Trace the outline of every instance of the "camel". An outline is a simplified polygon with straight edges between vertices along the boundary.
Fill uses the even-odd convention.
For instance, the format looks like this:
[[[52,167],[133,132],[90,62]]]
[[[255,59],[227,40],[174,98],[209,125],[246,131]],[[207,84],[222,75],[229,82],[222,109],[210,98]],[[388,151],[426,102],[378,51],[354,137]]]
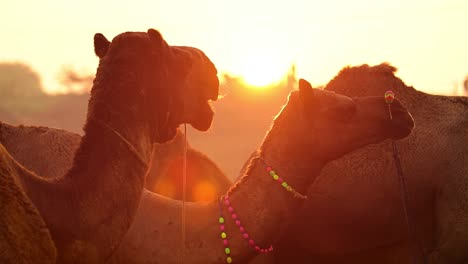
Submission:
[[[371,67],[366,65],[345,68],[325,86],[326,90],[349,96],[370,96],[382,94],[390,88],[414,116],[416,126],[414,133],[397,143],[404,173],[408,183],[409,201],[408,210],[416,226],[415,231],[429,263],[468,263],[468,207],[467,198],[468,152],[467,146],[468,98],[464,97],[429,95],[408,86],[395,76],[396,68],[388,64],[383,64]],[[366,146],[328,164],[309,190],[309,198],[294,221],[292,221],[277,247],[277,263],[284,263],[294,257],[296,263],[411,263],[415,253],[414,245],[409,236],[404,218],[397,173],[392,156],[391,147],[388,140],[378,144]],[[321,192],[321,196],[311,196],[316,192]]]
[[[72,167],[74,155],[81,142],[81,135],[61,129],[21,125],[16,126],[0,122],[0,142],[18,162],[38,175],[51,179],[63,176]],[[145,187],[149,190],[177,200],[182,200],[182,189],[180,178],[182,174],[181,168],[185,143],[184,134],[178,129],[176,136],[171,141],[160,144],[155,144],[154,152],[152,156],[152,162],[146,178]],[[223,194],[228,190],[232,183],[216,164],[205,155],[187,143],[187,164],[188,168],[187,181],[187,201],[210,201]],[[42,156],[47,157],[47,162],[37,156],[38,151]]]
[[[140,199],[153,143],[163,143],[174,137],[179,124],[188,123],[198,130],[205,131],[210,127],[214,114],[207,101],[218,99],[218,81],[214,65],[206,64],[205,78],[193,73],[193,65],[199,64],[201,51],[181,47],[176,49],[169,47],[157,30],[150,29],[146,32],[127,32],[116,36],[110,43],[101,33],[94,36],[95,52],[100,61],[89,102],[87,120],[84,128],[85,134],[76,152],[72,167],[64,176],[52,180],[41,178],[23,167],[10,156],[2,145],[0,149],[0,181],[8,185],[1,191],[2,208],[0,250],[0,263],[33,263],[37,262],[52,263],[56,261],[60,263],[104,263],[115,249],[133,221]],[[22,244],[33,245],[39,243],[31,254],[21,248]]]
[[[298,209],[303,202],[294,198],[266,176],[265,168],[260,161],[264,160],[271,164],[287,177],[287,181],[300,192],[305,192],[318,172],[325,163],[363,145],[378,142],[390,137],[401,138],[408,135],[414,125],[411,117],[397,101],[392,112],[397,119],[390,123],[387,109],[382,97],[353,100],[333,93],[314,89],[306,81],[300,80],[300,91],[291,93],[288,103],[276,118],[256,157],[252,158],[245,175],[228,193],[233,204],[246,205],[235,208],[249,226],[250,233],[262,246],[269,242],[273,242],[280,236],[278,230],[283,227],[294,211]],[[179,261],[181,253],[179,237],[181,203],[145,190],[135,220],[110,262],[115,263],[152,263],[156,262],[173,263]],[[191,203],[187,205],[187,218],[188,218],[186,250],[186,262],[195,263],[218,263],[225,259],[222,251],[218,228],[216,224],[218,209],[217,201],[207,203]],[[246,261],[254,256],[254,251],[249,249],[239,238],[230,242],[233,249],[232,257],[238,262]],[[227,230],[234,230],[234,224],[227,222]]]

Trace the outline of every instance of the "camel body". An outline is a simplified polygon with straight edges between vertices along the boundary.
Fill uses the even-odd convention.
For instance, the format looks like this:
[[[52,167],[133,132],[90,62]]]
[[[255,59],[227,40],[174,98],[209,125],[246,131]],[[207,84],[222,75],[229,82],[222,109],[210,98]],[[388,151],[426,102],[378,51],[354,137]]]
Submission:
[[[281,255],[277,258],[290,258],[293,253],[299,262],[301,259],[312,260],[322,263],[404,263],[412,258],[411,242],[408,236],[401,205],[400,189],[389,142],[365,147],[328,164],[309,191],[309,199],[303,210],[301,220],[294,221],[285,238],[285,243],[279,246],[276,251]],[[326,88],[351,96],[380,95],[389,88],[395,91],[397,96],[413,114],[417,126],[411,135],[397,144],[409,186],[410,204],[409,210],[417,224],[419,238],[423,243],[426,253],[443,263],[462,263],[467,261],[463,249],[468,247],[463,239],[468,224],[466,222],[468,209],[463,207],[466,197],[464,187],[467,163],[463,157],[468,157],[463,142],[468,134],[466,130],[466,98],[428,95],[407,87],[394,75],[395,69],[386,64],[374,67],[362,66],[343,70]],[[55,161],[57,166],[65,159],[72,160],[69,156],[60,154],[56,158],[52,155],[44,155]],[[32,170],[36,165],[24,159],[23,164]],[[299,253],[287,244],[303,249],[305,245],[311,245]],[[12,155],[19,160],[29,155]],[[54,145],[54,139],[46,144]],[[144,196],[152,197],[152,194],[145,193]],[[64,167],[56,166],[59,170]],[[67,145],[64,141],[61,146]],[[30,153],[42,153],[37,151]]]
[[[413,115],[416,125],[413,134],[397,143],[404,175],[407,180],[409,200],[408,211],[414,224],[417,240],[422,246],[429,263],[468,263],[468,209],[467,205],[468,167],[468,98],[462,97],[429,95],[404,84],[394,73],[397,69],[387,64],[370,67],[366,65],[343,69],[324,89],[349,96],[380,96],[387,90],[392,90]],[[417,251],[405,223],[400,186],[390,143],[386,142],[366,146],[329,163],[309,190],[309,199],[285,233],[278,248],[277,262],[282,263],[294,257],[297,263],[388,263],[412,263]]]
[[[0,184],[0,213],[1,217],[0,222],[3,226],[0,233],[1,238],[0,241],[0,260],[4,263],[22,263],[20,264],[35,263],[52,264],[56,262],[57,252],[49,232],[44,221],[37,210],[22,189],[20,184],[17,180],[17,173],[15,161],[0,143]]]
[[[308,89],[303,89],[302,96],[296,92],[291,95],[290,100],[279,115],[259,151],[260,156],[278,168],[292,186],[297,186],[298,191],[305,192],[322,166],[328,161],[362,145],[380,141],[397,133],[401,137],[409,133],[412,122],[409,115],[405,116],[400,112],[396,112],[394,116],[400,116],[404,128],[395,129],[393,123],[388,121],[387,111],[381,98],[374,100],[372,107],[365,110],[360,109],[358,119],[371,113],[367,118],[380,121],[368,124],[365,118],[358,126],[339,116],[345,113],[351,113],[352,118],[356,107],[353,101],[334,94],[316,90],[313,97]],[[144,191],[136,218],[120,246],[116,251],[111,261],[117,263],[151,263],[155,262],[176,263],[181,259],[180,229],[180,217],[181,203],[150,192]],[[259,163],[259,157],[254,157],[250,162],[246,174],[229,192],[232,202],[238,205],[236,209],[249,226],[250,233],[260,245],[278,239],[280,229],[300,206],[302,202],[295,199],[268,176],[263,164]],[[225,258],[219,239],[219,228],[216,223],[219,209],[216,201],[207,203],[188,203],[187,208],[187,241],[185,245],[186,262],[195,263],[216,263]],[[240,238],[231,242],[232,248],[237,250],[232,254],[236,261],[246,261],[254,256],[254,252]],[[339,136],[338,140],[329,134],[341,126],[340,121],[346,125],[342,129],[350,133]],[[316,130],[323,132],[324,137],[305,135]],[[236,225],[227,222],[227,228],[235,234]],[[289,139],[292,133],[298,142],[284,141],[285,137]],[[313,144],[313,148],[307,148],[308,144]],[[273,196],[270,190],[274,190]],[[400,108],[397,103],[395,107]]]

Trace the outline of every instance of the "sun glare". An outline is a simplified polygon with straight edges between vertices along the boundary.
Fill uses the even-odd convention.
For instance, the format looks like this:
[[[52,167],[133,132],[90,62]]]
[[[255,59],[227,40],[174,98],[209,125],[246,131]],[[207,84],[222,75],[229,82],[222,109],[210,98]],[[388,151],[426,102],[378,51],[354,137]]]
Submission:
[[[203,181],[198,183],[194,186],[193,195],[194,201],[210,201],[215,199],[216,197],[216,190],[212,183],[205,181]]]
[[[268,49],[263,48],[254,50],[250,50],[250,52],[242,52],[244,53],[239,64],[239,69],[236,70],[236,74],[248,85],[254,88],[263,88],[280,81],[286,76],[290,63],[287,59],[281,57],[281,55]]]
[[[255,87],[264,87],[279,81],[284,77],[285,73],[284,69],[281,69],[278,64],[269,63],[260,58],[250,58],[244,67],[244,71],[241,75],[242,79],[247,83]]]

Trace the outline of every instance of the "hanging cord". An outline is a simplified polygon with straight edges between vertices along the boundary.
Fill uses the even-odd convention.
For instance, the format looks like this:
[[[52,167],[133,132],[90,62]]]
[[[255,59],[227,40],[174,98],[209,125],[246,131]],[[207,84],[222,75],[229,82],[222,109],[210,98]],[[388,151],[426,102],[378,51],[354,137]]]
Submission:
[[[417,237],[415,223],[411,217],[408,210],[409,198],[409,194],[406,180],[404,176],[398,151],[396,144],[396,141],[392,139],[391,141],[394,161],[398,176],[400,185],[400,195],[406,223],[412,242],[413,246],[413,263],[421,263],[425,264],[426,262],[425,256],[421,242]],[[391,105],[395,97],[394,93],[391,91],[387,91],[385,94],[385,100],[388,105],[388,108],[390,120],[393,120],[391,109]]]
[[[182,258],[181,256],[182,262],[180,263],[185,263],[185,256],[186,250],[185,246],[186,238],[186,213],[185,209],[186,195],[187,173],[187,126],[188,125],[184,124],[184,142],[183,159],[183,163],[182,196],[182,205],[181,222],[182,228],[181,232],[182,254]]]

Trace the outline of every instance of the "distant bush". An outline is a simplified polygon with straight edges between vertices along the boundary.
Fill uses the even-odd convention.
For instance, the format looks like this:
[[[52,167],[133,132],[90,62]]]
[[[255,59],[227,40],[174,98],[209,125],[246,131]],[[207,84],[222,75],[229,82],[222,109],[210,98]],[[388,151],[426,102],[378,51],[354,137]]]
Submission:
[[[0,109],[4,112],[10,112],[20,114],[26,114],[37,111],[42,107],[40,101],[46,95],[43,91],[40,76],[27,65],[22,63],[0,63],[0,101],[1,99]]]
[[[465,78],[463,85],[464,87],[464,94],[468,96],[468,74]]]

